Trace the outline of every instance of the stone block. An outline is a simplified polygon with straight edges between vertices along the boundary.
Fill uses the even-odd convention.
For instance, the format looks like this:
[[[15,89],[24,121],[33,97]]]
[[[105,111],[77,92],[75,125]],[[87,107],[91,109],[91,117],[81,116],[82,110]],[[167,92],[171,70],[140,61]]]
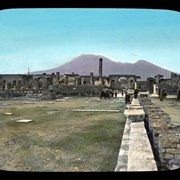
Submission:
[[[164,158],[167,160],[173,159],[175,157],[171,154],[165,154]]]
[[[174,155],[175,159],[180,159],[180,155]]]
[[[124,115],[125,117],[130,119],[132,122],[136,122],[143,121],[145,117],[145,113],[143,109],[138,109],[128,108],[130,109],[126,109],[124,112]]]
[[[180,150],[178,149],[172,148],[168,148],[167,147],[166,152],[172,154],[180,155]]]
[[[169,142],[174,143],[178,143],[179,141],[179,137],[178,139],[175,135],[174,137],[172,136],[168,138],[169,140]]]
[[[131,104],[132,105],[136,106],[140,106],[140,104],[139,99],[135,98],[137,99],[133,98]]]

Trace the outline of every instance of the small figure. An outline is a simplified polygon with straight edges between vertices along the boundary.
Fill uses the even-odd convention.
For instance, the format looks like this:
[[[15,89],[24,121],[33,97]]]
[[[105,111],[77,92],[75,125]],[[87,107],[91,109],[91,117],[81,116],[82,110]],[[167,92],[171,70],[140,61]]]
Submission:
[[[167,95],[165,89],[164,89],[160,91],[160,101],[164,101],[163,100],[166,96]]]
[[[115,91],[115,98],[117,98],[117,91]]]
[[[130,104],[131,101],[130,96],[126,91],[125,93],[125,104]]]
[[[138,96],[138,89],[135,89],[134,92],[134,98],[136,99]]]
[[[123,97],[124,93],[123,90],[122,88],[121,94]]]

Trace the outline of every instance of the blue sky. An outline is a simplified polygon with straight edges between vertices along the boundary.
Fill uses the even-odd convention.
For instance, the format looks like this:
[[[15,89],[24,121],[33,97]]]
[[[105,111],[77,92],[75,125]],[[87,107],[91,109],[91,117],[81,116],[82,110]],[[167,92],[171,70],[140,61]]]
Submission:
[[[154,64],[175,72],[180,73],[180,13],[172,10],[144,9],[99,8],[70,8],[24,9],[6,9],[0,11],[0,74],[27,73],[28,69],[32,71],[51,69],[63,64],[82,54],[92,54],[105,56],[113,61],[128,62],[133,63],[139,60],[146,60]]]

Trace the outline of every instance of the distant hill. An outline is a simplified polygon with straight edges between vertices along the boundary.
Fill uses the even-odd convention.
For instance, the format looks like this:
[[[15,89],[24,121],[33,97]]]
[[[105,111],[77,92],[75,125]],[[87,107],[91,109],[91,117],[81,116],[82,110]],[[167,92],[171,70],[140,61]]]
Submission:
[[[171,71],[168,70],[160,67],[149,62],[145,60],[138,60],[137,62],[133,63],[128,63],[116,62],[105,57],[100,55],[86,54],[77,57],[68,62],[61,66],[52,69],[35,72],[33,72],[33,74],[38,73],[36,74],[43,73],[48,73],[46,74],[60,72],[60,74],[71,74],[73,71],[76,75],[76,73],[80,75],[90,75],[90,72],[93,72],[94,75],[99,75],[99,58],[103,58],[103,76],[107,76],[111,74],[133,74],[139,76],[141,76],[141,80],[146,80],[147,77],[153,77],[158,74],[162,74],[165,78],[170,78]]]

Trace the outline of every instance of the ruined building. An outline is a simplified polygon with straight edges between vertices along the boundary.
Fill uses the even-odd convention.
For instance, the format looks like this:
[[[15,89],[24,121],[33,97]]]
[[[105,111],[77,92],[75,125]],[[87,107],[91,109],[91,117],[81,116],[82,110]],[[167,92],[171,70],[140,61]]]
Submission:
[[[111,74],[108,76],[103,76],[103,60],[101,57],[99,60],[99,76],[94,76],[94,72],[90,72],[90,75],[80,75],[73,72],[70,74],[60,74],[60,72],[49,74],[44,73],[42,74],[0,74],[0,96],[7,95],[5,96],[11,97],[19,95],[25,95],[29,93],[33,93],[54,92],[55,94],[70,95],[98,95],[99,91],[103,88],[108,88],[114,90],[123,91],[138,89],[141,91],[147,91],[150,93],[154,93],[155,90],[158,96],[161,90],[165,88],[167,95],[175,95],[180,96],[180,75],[171,72],[171,77],[168,79],[163,79],[163,75],[158,74],[153,77],[149,77],[146,81],[140,81],[141,77],[139,76],[128,74]]]

